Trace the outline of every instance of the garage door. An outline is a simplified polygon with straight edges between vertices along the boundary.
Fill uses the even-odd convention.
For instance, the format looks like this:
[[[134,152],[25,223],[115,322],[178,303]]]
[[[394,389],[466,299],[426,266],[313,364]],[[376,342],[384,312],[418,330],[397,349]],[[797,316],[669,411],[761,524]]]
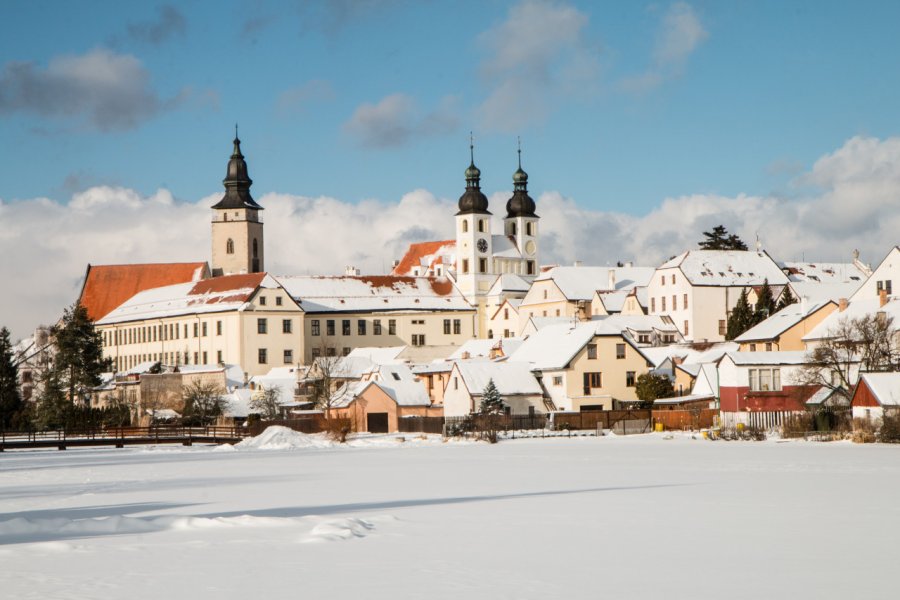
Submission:
[[[367,413],[367,430],[372,433],[388,433],[388,413]]]

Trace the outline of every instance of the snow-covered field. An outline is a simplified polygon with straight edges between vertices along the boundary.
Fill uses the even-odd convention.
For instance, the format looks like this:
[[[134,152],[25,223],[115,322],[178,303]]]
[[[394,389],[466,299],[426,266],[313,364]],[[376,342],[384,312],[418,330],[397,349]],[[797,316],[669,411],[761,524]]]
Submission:
[[[480,443],[441,443],[439,438],[396,440],[395,436],[367,437],[337,448],[317,437],[270,431],[267,438],[231,447],[171,447],[0,453],[0,590],[3,598],[266,598],[824,598],[896,598],[900,535],[900,447],[794,442],[716,442],[659,435],[506,441],[493,446]]]

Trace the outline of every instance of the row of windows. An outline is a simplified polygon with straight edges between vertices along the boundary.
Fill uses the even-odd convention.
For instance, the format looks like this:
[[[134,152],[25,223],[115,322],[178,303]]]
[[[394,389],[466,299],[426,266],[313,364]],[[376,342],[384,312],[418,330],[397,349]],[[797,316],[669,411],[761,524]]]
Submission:
[[[671,310],[674,311],[678,310],[678,300],[677,295],[671,295]],[[660,311],[664,313],[667,309],[666,296],[660,296]],[[687,310],[689,307],[688,294],[683,294],[682,309]],[[650,313],[656,313],[656,297],[651,298],[651,304]]]
[[[192,332],[194,338],[208,336],[208,321],[178,324],[174,323],[136,327],[104,331],[102,335],[104,346],[114,346],[174,340],[191,337]],[[223,335],[223,322],[220,320],[215,322],[216,335]]]
[[[583,375],[583,395],[590,396],[593,389],[602,388],[603,378],[601,372],[585,372]],[[636,371],[626,371],[626,387],[634,387],[636,379]],[[558,376],[554,378],[554,385],[558,386],[562,386],[562,377]]]
[[[766,342],[764,346],[766,352],[769,352],[773,350],[773,344],[770,342]],[[752,353],[753,352],[757,351],[757,344],[753,343],[749,344],[749,349]]]
[[[336,320],[329,319],[325,321],[325,336],[336,336]],[[321,336],[321,321],[313,318],[310,322],[311,336]],[[382,319],[374,319],[372,322],[372,335],[383,335]],[[351,335],[351,319],[345,319],[341,321],[342,335],[347,336]],[[357,335],[363,336],[367,335],[367,321],[360,319],[357,322]],[[396,335],[397,324],[395,319],[388,319],[388,335]],[[419,322],[413,320],[413,324],[424,324],[424,320]]]
[[[268,334],[268,318],[257,318],[257,334]],[[293,332],[292,323],[292,319],[282,319],[282,333],[286,334],[290,334]]]
[[[780,368],[768,368],[764,369],[748,369],[749,379],[749,387],[751,391],[778,391],[782,390]]]
[[[478,268],[475,273],[488,273],[488,258],[477,258],[478,262]],[[469,259],[464,258],[461,262],[460,269],[463,274],[468,274],[470,271],[470,266]],[[526,275],[535,275],[535,262],[529,259],[526,263]]]
[[[117,357],[114,360],[117,372],[131,369],[142,363],[149,362],[160,362],[166,365],[172,365],[209,364],[209,353],[205,351],[200,352],[196,351],[192,353],[187,351],[181,352],[174,352],[152,353],[130,355]],[[216,352],[216,363],[219,364],[223,363],[223,352],[220,350]]]
[[[267,296],[258,296],[258,302],[260,306],[267,306]],[[275,296],[275,306],[282,306],[283,300],[281,296]]]
[[[597,344],[587,344],[587,358],[593,360],[598,358],[597,348]],[[616,346],[616,359],[624,359],[626,356],[626,344],[622,343],[618,343]]]
[[[676,276],[674,273],[670,275],[671,284],[675,285],[676,281]],[[662,286],[666,285],[666,275],[661,275],[660,277],[661,283]]]
[[[527,236],[536,236],[536,224],[533,222],[525,222],[525,232]],[[517,226],[515,221],[509,221],[507,228],[507,235],[513,236],[517,235]]]
[[[268,364],[269,360],[268,348],[258,348],[258,364]],[[284,364],[293,364],[294,360],[294,355],[292,349],[284,349],[282,352],[282,359]]]

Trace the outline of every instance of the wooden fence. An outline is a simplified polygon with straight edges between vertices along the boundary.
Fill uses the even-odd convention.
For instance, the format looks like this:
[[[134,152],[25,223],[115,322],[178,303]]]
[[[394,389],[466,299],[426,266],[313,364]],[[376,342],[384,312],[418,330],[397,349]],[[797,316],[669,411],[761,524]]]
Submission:
[[[351,419],[332,417],[326,421],[324,415],[314,415],[307,418],[300,419],[255,421],[248,423],[248,431],[250,436],[256,436],[262,433],[267,428],[271,426],[283,426],[298,432],[309,434],[319,433],[325,431],[329,431],[329,428],[352,427]]]
[[[719,412],[717,409],[704,409],[700,410],[656,410],[652,411],[652,418],[654,425],[658,424],[662,424],[665,430],[694,430],[707,429],[712,427],[717,423]]]

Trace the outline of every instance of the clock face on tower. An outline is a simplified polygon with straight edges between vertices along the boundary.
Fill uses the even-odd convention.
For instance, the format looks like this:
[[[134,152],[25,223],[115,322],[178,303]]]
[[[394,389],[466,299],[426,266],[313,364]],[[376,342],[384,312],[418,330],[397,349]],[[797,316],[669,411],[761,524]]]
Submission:
[[[487,251],[488,245],[486,240],[482,238],[477,240],[476,246],[479,252],[484,253]]]
[[[533,241],[528,241],[525,246],[526,253],[529,255],[533,255],[535,251],[535,245]]]

